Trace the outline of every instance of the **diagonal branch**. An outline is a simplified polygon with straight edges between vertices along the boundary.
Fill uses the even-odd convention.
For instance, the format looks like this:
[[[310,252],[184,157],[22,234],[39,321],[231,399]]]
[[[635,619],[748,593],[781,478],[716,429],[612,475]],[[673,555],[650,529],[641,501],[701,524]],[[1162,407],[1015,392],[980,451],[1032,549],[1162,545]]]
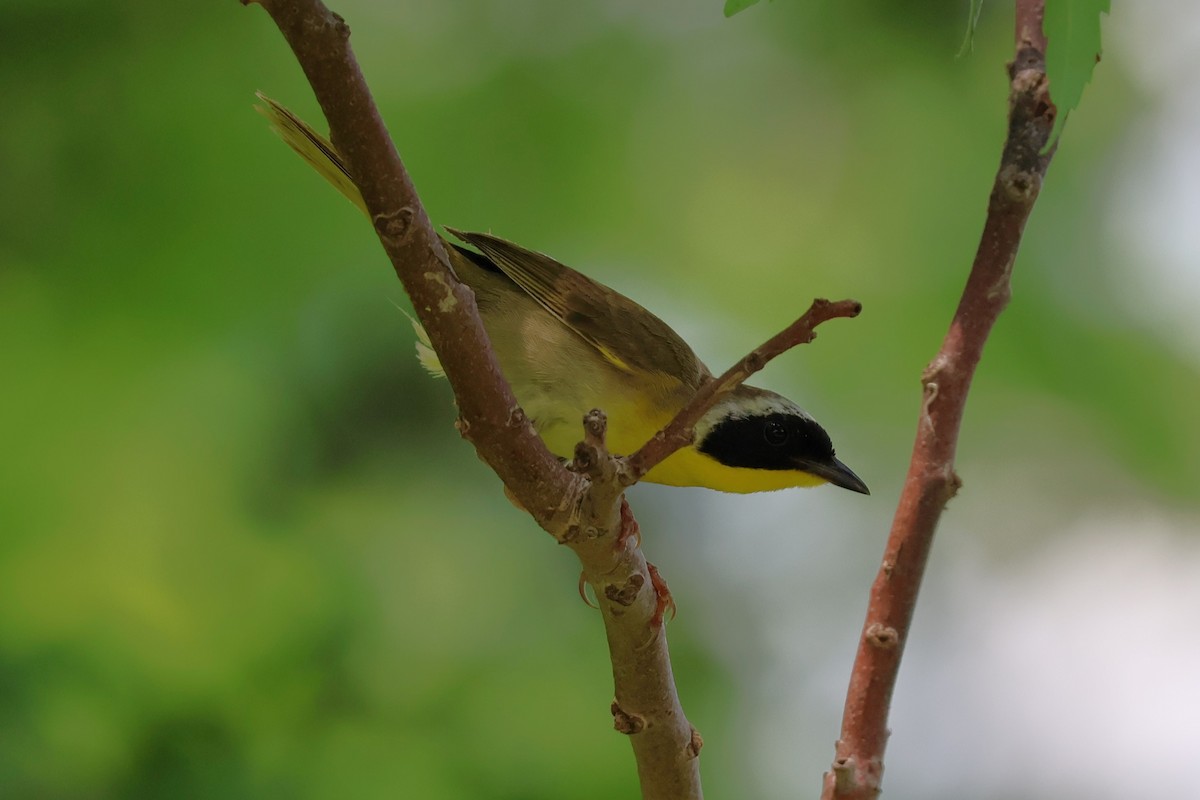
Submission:
[[[278,26],[305,72],[329,124],[332,142],[354,175],[380,239],[444,367],[459,408],[458,427],[518,501],[542,527],[575,552],[596,593],[604,621],[613,669],[615,698],[612,709],[616,729],[630,736],[644,798],[698,800],[702,797],[698,761],[701,740],[684,715],[675,687],[653,574],[634,538],[623,534],[637,527],[622,498],[623,488],[610,468],[594,482],[566,470],[537,436],[500,371],[478,314],[473,293],[459,282],[376,109],[352,51],[347,23],[317,0],[258,0]],[[589,431],[587,439],[594,446],[602,445],[602,436]]]
[[[502,375],[478,316],[473,293],[454,277],[447,256],[377,110],[350,45],[348,24],[317,0],[259,0],[287,40],[310,83],[329,124],[331,140],[349,167],[369,210],[374,227],[440,359],[459,406],[461,434],[471,442],[512,493],[544,528],[562,515],[563,492],[574,480],[543,444],[521,409]]]
[[[1016,56],[1009,68],[1011,83],[1009,130],[989,202],[986,223],[967,283],[941,348],[922,376],[924,395],[911,462],[879,572],[872,586],[867,614],[848,689],[840,737],[831,771],[825,774],[822,799],[870,800],[880,793],[890,702],[935,528],[945,506],[961,485],[953,467],[958,437],[970,385],[991,328],[1009,300],[1011,272],[1026,221],[1037,198],[1053,152],[1043,154],[1056,114],[1045,75],[1045,38],[1042,31],[1043,0],[1018,0],[1016,7]]]

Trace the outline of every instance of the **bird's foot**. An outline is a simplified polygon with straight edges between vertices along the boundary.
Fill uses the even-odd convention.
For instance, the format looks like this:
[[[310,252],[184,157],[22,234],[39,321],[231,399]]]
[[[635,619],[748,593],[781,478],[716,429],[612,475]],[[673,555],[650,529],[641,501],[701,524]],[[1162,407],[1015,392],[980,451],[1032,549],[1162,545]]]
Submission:
[[[640,548],[642,543],[640,528],[626,499],[622,498],[620,513],[621,523],[620,530],[614,543],[614,549],[619,550],[623,549],[630,538],[634,539],[635,548]]]
[[[586,579],[586,573],[581,571],[578,584],[578,588],[579,594],[584,603],[591,608],[598,609],[600,608],[598,604],[592,602],[587,595],[586,589],[588,585]]]
[[[669,610],[672,621],[677,615],[677,606],[665,580],[654,565],[647,562],[647,566],[652,586],[655,592],[656,598],[655,611],[648,623],[650,627],[657,629],[664,625],[664,616]]]

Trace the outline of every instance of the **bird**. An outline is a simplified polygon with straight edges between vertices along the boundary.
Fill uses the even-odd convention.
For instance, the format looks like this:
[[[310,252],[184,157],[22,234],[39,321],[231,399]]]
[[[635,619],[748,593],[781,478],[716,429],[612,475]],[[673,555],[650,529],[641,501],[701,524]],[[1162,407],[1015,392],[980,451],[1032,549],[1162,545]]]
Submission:
[[[442,238],[456,276],[474,291],[482,323],[513,393],[551,453],[569,460],[582,433],[581,419],[592,409],[603,409],[608,419],[607,444],[611,453],[628,455],[636,451],[673,418],[712,374],[692,349],[669,325],[633,300],[546,255],[486,233],[445,228],[462,245]],[[697,486],[730,493],[749,493],[829,484],[866,495],[868,486],[837,457],[829,435],[815,419],[794,402],[773,391],[743,384],[714,404],[695,426],[693,440],[646,473],[644,481],[672,486]],[[283,106],[259,92],[263,105],[255,107],[288,145],[365,214],[368,209],[347,166],[330,141]],[[426,366],[436,371],[436,355],[418,342]]]

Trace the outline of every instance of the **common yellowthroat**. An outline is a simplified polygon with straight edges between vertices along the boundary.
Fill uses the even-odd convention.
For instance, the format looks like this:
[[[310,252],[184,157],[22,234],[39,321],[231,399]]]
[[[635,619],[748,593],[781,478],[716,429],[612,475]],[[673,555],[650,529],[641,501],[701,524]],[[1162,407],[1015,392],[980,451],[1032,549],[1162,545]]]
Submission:
[[[488,234],[446,230],[479,252],[445,241],[455,274],[475,292],[480,315],[501,367],[516,397],[551,452],[569,458],[582,435],[581,418],[592,408],[604,409],[608,418],[608,445],[613,453],[631,454],[673,418],[711,373],[682,338],[656,316],[628,298],[549,257]],[[784,396],[744,384],[711,408],[695,427],[695,441],[667,458],[645,476],[646,481],[677,486],[700,486],[728,492],[746,493],[828,483],[869,495],[866,484],[836,457],[829,435],[810,415]],[[284,141],[363,212],[368,211],[349,171],[330,142],[281,105],[259,93],[266,106],[259,108]]]

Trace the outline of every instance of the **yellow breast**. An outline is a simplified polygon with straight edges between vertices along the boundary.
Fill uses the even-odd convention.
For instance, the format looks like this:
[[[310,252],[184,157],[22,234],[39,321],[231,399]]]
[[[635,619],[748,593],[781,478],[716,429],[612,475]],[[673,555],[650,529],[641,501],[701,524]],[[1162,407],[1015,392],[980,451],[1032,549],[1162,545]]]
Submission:
[[[796,470],[772,470],[729,467],[702,453],[693,446],[687,446],[679,450],[648,473],[645,480],[650,482],[675,486],[698,486],[726,492],[739,493],[748,493],[777,490],[796,487],[809,487],[824,484],[825,480],[816,476]]]
[[[827,481],[816,476],[796,470],[768,470],[731,467],[724,465],[689,445],[674,453],[648,473],[644,481],[673,486],[694,486],[734,493],[749,493],[821,485]],[[635,452],[674,417],[655,410],[639,396],[632,401],[613,400],[605,409],[608,419],[608,448],[615,454],[627,455]],[[582,437],[581,412],[575,424],[558,424],[539,431],[550,450],[563,458],[571,458],[576,444]]]

